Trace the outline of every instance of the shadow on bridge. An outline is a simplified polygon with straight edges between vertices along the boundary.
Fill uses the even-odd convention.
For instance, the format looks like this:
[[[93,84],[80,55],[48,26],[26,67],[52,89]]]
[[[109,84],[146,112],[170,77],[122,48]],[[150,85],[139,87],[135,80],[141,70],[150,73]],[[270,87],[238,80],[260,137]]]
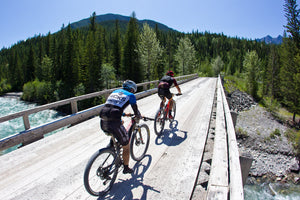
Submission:
[[[143,184],[144,175],[149,168],[151,164],[152,160],[152,156],[150,155],[146,155],[140,162],[136,162],[136,163],[133,168],[134,169],[134,173],[132,174],[131,178],[125,179],[119,179],[117,183],[114,184],[112,188],[105,196],[101,197],[98,198],[98,200],[106,199],[110,199],[117,200],[122,199],[126,200],[139,199],[143,200],[147,199],[147,192],[148,190],[152,190],[158,193],[161,193],[153,187],[148,185]],[[134,197],[133,194],[132,190],[139,190],[141,195],[140,197]]]
[[[136,162],[133,168],[134,172],[130,178],[126,179],[118,179],[118,182],[114,184],[111,190],[104,196],[97,199],[99,200],[106,199],[110,199],[117,200],[122,199],[126,200],[139,199],[143,200],[147,199],[147,192],[150,190],[160,193],[160,191],[149,185],[143,184],[144,175],[149,168],[151,164],[152,160],[152,155],[146,155],[141,162]],[[169,124],[169,129],[164,130],[161,136],[157,137],[155,143],[159,145],[165,144],[169,146],[176,146],[182,143],[187,137],[187,131],[183,131],[178,129],[178,122],[179,121],[175,120]],[[138,190],[140,195],[139,197],[134,197],[132,190]]]
[[[178,122],[179,121],[175,120],[169,124],[169,128],[171,129],[164,129],[162,134],[158,137],[156,138],[155,143],[156,145],[160,145],[164,144],[168,146],[176,146],[180,144],[185,140],[187,139],[187,131],[180,130],[177,128],[178,124]]]

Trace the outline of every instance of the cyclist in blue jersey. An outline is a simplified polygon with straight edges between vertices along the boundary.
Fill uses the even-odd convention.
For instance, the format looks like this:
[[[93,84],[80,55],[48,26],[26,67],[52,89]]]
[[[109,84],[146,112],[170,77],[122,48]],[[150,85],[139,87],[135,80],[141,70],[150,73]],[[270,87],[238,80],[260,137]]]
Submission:
[[[129,114],[124,113],[124,109],[130,104],[133,110],[136,117],[140,119],[142,117],[137,107],[136,98],[134,94],[137,90],[136,82],[128,80],[123,83],[123,89],[118,89],[112,92],[108,98],[104,106],[100,111],[101,125],[101,129],[106,132],[111,133],[114,135],[123,148],[123,157],[124,167],[123,174],[129,173],[133,173],[133,170],[129,168],[129,158],[130,152],[129,141],[132,129],[127,132],[123,124],[121,118],[123,116],[129,116]]]
[[[176,78],[175,80],[173,71],[168,71],[165,76],[162,77],[159,82],[158,89],[158,95],[161,99],[162,101],[160,105],[161,109],[162,108],[166,100],[166,98],[168,98],[170,102],[169,117],[171,119],[173,119],[173,116],[171,116],[172,106],[173,106],[173,102],[172,97],[173,99],[173,94],[169,91],[173,83],[177,90],[179,95],[182,95],[181,90],[177,83]]]

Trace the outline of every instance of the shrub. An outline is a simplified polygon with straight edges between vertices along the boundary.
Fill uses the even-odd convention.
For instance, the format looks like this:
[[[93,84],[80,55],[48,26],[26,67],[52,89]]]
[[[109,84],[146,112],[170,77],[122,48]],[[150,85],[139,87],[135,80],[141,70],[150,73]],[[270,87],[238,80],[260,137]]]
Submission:
[[[37,80],[36,80],[32,82],[25,83],[23,87],[23,92],[22,99],[26,101],[32,101],[40,103],[46,103],[50,102],[52,96],[54,96],[51,93],[51,83],[49,82],[41,82]]]
[[[25,83],[23,87],[23,92],[22,99],[26,101],[34,101],[35,93],[35,88],[33,82],[27,82],[29,83]]]
[[[277,100],[270,97],[264,97],[263,101],[262,99],[262,104],[266,107],[267,111],[273,114],[274,115],[279,111],[280,107],[280,103],[278,102],[277,101]]]
[[[11,86],[8,82],[7,79],[1,79],[0,84],[0,95],[5,93],[11,90]]]

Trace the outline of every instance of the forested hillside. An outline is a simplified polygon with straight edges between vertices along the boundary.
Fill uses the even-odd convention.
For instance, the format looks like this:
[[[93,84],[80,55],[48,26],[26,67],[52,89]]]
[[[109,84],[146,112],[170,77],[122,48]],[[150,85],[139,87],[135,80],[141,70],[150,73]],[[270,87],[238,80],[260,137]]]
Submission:
[[[97,22],[97,17],[94,12],[88,21],[88,24],[86,20],[63,27],[56,33],[49,33],[45,36],[39,35],[20,42],[8,49],[1,49],[0,54],[0,93],[11,91],[24,91],[24,100],[35,101],[42,103],[46,103],[101,90],[106,88],[120,86],[121,80],[132,79],[138,83],[143,81],[159,79],[167,70],[173,70],[176,76],[198,72],[200,76],[215,76],[221,73],[225,75],[231,75],[249,81],[246,90],[257,99],[267,96],[278,99],[284,103],[281,88],[282,83],[279,78],[285,69],[283,64],[288,61],[290,42],[292,38],[286,36],[282,45],[273,45],[262,42],[240,38],[233,38],[220,34],[205,32],[182,33],[168,28],[161,24],[148,20],[142,22],[137,20],[134,13],[127,21],[120,18],[113,20]],[[300,65],[298,57],[294,54],[293,61]],[[100,103],[95,101],[90,103]]]

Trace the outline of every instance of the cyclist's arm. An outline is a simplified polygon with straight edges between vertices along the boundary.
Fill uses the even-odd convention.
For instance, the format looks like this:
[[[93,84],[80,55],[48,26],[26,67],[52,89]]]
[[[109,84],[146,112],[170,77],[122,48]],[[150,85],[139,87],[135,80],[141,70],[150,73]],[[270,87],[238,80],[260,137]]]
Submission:
[[[129,102],[134,112],[135,116],[141,118],[142,117],[138,109],[136,101],[136,98],[134,94],[132,94],[131,96],[130,94]]]
[[[134,112],[135,116],[140,117],[138,118],[142,118],[142,117],[138,109],[137,104],[131,104],[131,106]]]
[[[178,91],[178,94],[182,94],[181,91],[181,90],[178,85],[176,87]]]
[[[181,91],[180,87],[179,87],[175,78],[173,78],[173,82],[175,87],[177,88],[178,94],[182,94]]]

